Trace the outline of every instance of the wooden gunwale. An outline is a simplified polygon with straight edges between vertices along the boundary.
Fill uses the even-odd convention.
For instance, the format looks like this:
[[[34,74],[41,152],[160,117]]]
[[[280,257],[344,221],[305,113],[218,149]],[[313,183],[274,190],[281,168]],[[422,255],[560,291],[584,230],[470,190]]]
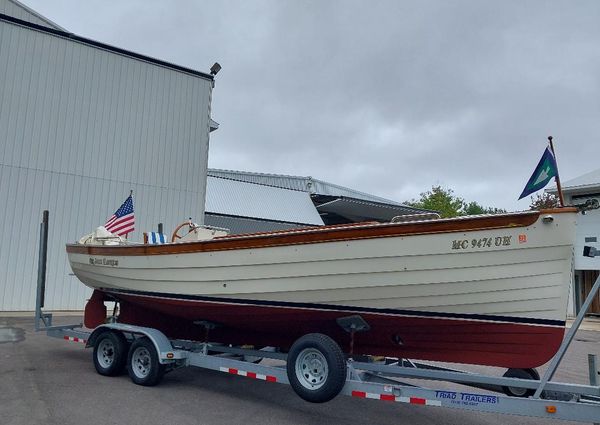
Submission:
[[[402,223],[375,223],[326,226],[312,228],[262,233],[225,236],[206,241],[159,245],[132,245],[110,246],[67,244],[66,249],[68,253],[111,256],[141,256],[205,252],[282,246],[356,240],[389,237],[396,237],[431,234],[486,230],[529,226],[536,222],[541,214],[552,214],[577,212],[576,208],[560,208],[551,210],[531,211],[498,215],[466,217]]]

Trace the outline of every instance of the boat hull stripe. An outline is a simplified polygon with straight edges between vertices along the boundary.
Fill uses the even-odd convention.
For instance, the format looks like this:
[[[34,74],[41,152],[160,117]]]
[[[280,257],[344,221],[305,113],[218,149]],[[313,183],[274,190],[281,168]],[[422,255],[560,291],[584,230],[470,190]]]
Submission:
[[[204,296],[195,295],[126,290],[113,288],[101,288],[100,290],[107,293],[159,298],[232,304],[261,306],[268,307],[281,307],[316,310],[341,311],[352,313],[364,313],[416,317],[437,318],[467,320],[492,322],[515,323],[533,325],[564,327],[566,322],[559,320],[519,317],[465,313],[451,313],[381,308],[373,308],[353,306],[347,306],[316,303],[298,303],[294,302],[258,300]]]

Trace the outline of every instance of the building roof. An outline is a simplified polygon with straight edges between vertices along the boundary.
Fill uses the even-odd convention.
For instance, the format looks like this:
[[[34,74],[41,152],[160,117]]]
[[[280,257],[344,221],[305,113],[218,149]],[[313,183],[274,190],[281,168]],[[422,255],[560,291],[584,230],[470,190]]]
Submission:
[[[397,204],[383,203],[341,196],[339,197],[328,196],[319,198],[321,202],[316,205],[317,210],[322,214],[335,214],[353,222],[357,222],[374,220],[381,221],[390,221],[396,216],[416,214],[422,214],[428,210],[418,209]]]
[[[19,19],[58,30],[67,32],[66,30],[46,17],[35,11],[17,0],[0,0],[0,13],[2,13]]]
[[[570,188],[593,187],[600,187],[600,169],[592,171],[575,178],[562,183],[563,188]]]
[[[600,191],[600,169],[598,169],[561,183],[563,192],[576,195],[579,194],[592,193],[596,193]],[[558,192],[556,186],[547,189],[547,192],[554,193]]]
[[[8,23],[22,26],[27,28],[56,36],[65,38],[69,40],[129,57],[188,74],[210,80],[214,80],[213,75],[195,70],[134,52],[75,35],[75,34],[67,32],[61,29],[57,29],[43,25],[38,24],[0,13],[0,20]]]
[[[208,175],[212,176],[276,187],[306,192],[312,194],[335,196],[340,197],[340,196],[393,205],[401,206],[402,204],[391,200],[369,194],[314,178],[310,176],[298,176],[262,173],[229,170],[215,169],[208,168]]]
[[[205,209],[206,213],[243,217],[251,217],[266,220],[312,225],[320,225],[324,224],[308,193],[300,191],[217,177],[209,175],[207,180],[206,203]]]

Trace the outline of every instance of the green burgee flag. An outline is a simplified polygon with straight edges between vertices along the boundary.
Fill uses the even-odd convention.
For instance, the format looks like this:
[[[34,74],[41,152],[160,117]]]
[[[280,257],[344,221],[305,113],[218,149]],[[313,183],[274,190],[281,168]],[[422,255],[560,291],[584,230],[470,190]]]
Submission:
[[[522,192],[519,198],[519,200],[545,187],[552,178],[558,175],[558,171],[555,158],[549,147],[547,147],[544,152],[542,157],[533,173]]]

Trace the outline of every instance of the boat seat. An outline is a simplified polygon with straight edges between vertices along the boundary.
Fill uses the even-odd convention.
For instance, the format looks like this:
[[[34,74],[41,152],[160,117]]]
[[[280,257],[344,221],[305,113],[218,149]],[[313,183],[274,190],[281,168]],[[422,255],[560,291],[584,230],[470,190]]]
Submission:
[[[167,243],[167,236],[164,234],[156,232],[145,232],[143,235],[144,240],[144,244],[163,244]]]

